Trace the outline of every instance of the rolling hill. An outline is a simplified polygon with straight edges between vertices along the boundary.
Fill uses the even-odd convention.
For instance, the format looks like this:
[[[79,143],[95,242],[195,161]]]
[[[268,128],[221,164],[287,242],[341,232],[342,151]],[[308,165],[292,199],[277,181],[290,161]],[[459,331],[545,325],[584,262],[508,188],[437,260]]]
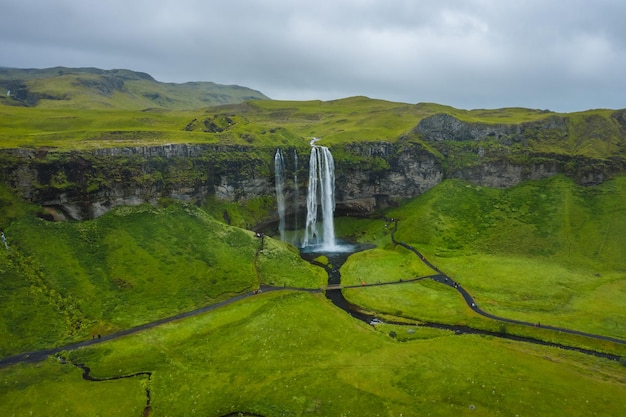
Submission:
[[[180,84],[159,82],[148,74],[124,69],[105,70],[96,68],[75,68],[56,67],[45,69],[26,69],[0,68],[0,104],[20,106],[46,108],[99,109],[116,109],[139,110],[149,108],[157,108],[174,110],[198,108],[218,105],[238,103],[248,100],[265,100],[269,98],[257,91],[236,85],[222,85],[210,82],[189,82]]]
[[[254,90],[204,83],[163,84],[146,74],[125,70],[55,68],[44,70],[0,69],[0,104],[0,224],[8,245],[0,248],[0,357],[86,341],[92,346],[60,352],[40,362],[0,365],[0,415],[141,415],[273,416],[284,415],[622,415],[624,407],[626,344],[564,334],[540,326],[507,324],[475,314],[454,289],[431,280],[402,281],[434,273],[427,264],[390,237],[419,249],[431,262],[469,291],[484,311],[504,317],[623,338],[625,328],[626,246],[626,110],[596,110],[567,114],[528,109],[462,110],[431,103],[409,104],[355,97],[327,102],[272,101]],[[336,219],[337,236],[377,245],[336,266],[323,255],[316,260],[341,273],[346,299],[388,321],[372,326],[355,319],[312,290],[326,285],[326,271],[303,260],[294,246],[271,238],[276,212],[274,155],[279,147],[286,156],[292,217],[304,204],[311,136],[321,137],[335,157],[338,206],[346,216]],[[116,332],[206,306],[220,308],[109,341]],[[526,341],[549,341],[612,355],[598,357]],[[483,332],[477,335],[421,325],[457,326]],[[254,292],[262,284],[273,285],[277,291]],[[253,232],[262,225],[268,229],[264,240]],[[223,307],[222,300],[239,300]]]

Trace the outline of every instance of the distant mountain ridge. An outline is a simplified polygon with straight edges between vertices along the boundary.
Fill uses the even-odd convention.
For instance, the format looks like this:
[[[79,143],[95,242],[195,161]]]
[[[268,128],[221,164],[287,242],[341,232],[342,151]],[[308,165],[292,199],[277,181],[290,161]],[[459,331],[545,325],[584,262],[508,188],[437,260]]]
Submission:
[[[0,67],[0,104],[18,106],[50,108],[72,108],[95,109],[101,108],[122,109],[131,109],[160,108],[174,110],[191,109],[228,104],[237,104],[249,100],[265,100],[270,99],[260,92],[249,88],[236,85],[223,85],[211,82],[164,83],[156,80],[149,74],[125,69],[74,68],[58,67],[42,69],[21,69]]]

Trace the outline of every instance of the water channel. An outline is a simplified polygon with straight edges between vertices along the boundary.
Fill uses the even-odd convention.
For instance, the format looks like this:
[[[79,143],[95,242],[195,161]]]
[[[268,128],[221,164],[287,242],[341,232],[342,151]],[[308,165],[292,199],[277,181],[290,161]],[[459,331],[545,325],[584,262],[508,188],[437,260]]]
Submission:
[[[340,269],[351,254],[374,248],[376,245],[368,244],[356,244],[352,243],[348,244],[337,244],[343,250],[331,252],[311,250],[301,250],[301,257],[313,264],[321,267],[325,269],[328,275],[328,286],[341,285],[341,276]],[[349,303],[345,298],[341,289],[331,289],[325,291],[325,295],[332,303],[346,312],[355,318],[370,323],[376,316],[364,313],[356,306]],[[322,256],[328,258],[328,265],[314,260]]]
[[[385,323],[406,326],[418,326],[450,331],[456,335],[467,334],[476,334],[502,338],[510,340],[560,348],[616,361],[621,357],[617,355],[554,343],[528,337],[519,336],[511,334],[478,329],[466,326],[423,322],[416,324],[410,324],[386,320]],[[311,263],[325,269],[328,275],[328,286],[341,286],[341,276],[340,269],[351,254],[374,248],[376,245],[363,243],[353,244],[342,244],[338,245],[342,251],[332,252],[309,250],[301,250],[301,257]],[[357,306],[350,303],[344,296],[341,289],[329,289],[325,291],[326,297],[336,306],[355,318],[371,325],[384,322],[374,313],[366,313]],[[424,279],[432,279],[443,284],[442,275],[434,275],[430,277]],[[316,260],[323,256],[328,260],[327,265]],[[407,285],[409,281],[394,283],[401,285]]]

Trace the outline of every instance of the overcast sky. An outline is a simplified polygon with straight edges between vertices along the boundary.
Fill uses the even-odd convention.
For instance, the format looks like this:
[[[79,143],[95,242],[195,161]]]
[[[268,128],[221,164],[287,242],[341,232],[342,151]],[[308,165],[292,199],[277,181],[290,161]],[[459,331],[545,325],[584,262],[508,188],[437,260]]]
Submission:
[[[465,109],[521,106],[567,112],[595,108],[626,108],[626,1],[622,0],[195,0],[0,0],[0,66],[21,68],[72,67],[125,68],[148,73],[162,82],[211,81],[224,84],[237,84],[256,89],[274,99],[333,99],[357,95],[409,103],[435,102]]]

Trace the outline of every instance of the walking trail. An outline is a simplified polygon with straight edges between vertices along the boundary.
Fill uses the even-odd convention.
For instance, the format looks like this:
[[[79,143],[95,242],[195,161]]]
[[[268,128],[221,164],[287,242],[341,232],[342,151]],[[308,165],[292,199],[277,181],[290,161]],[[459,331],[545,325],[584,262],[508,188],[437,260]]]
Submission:
[[[481,309],[475,302],[472,296],[458,283],[442,272],[438,268],[425,258],[423,254],[413,247],[403,242],[396,241],[394,236],[398,221],[394,219],[394,228],[391,234],[391,239],[394,244],[399,245],[414,253],[422,262],[438,273],[433,275],[383,283],[376,283],[357,285],[330,285],[326,287],[317,289],[306,289],[294,287],[281,287],[265,285],[261,285],[259,290],[243,293],[226,300],[190,311],[103,336],[54,348],[22,353],[0,359],[0,368],[22,363],[32,363],[44,360],[51,355],[116,339],[120,337],[143,331],[167,323],[180,320],[214,310],[241,300],[261,292],[266,292],[284,290],[292,290],[319,293],[329,290],[348,288],[358,288],[388,285],[398,285],[428,279],[447,285],[457,290],[471,309],[478,314],[497,321],[532,327],[537,327],[539,324],[496,316]],[[541,328],[559,332],[612,342],[622,345],[626,345],[626,340],[554,326],[540,325]],[[255,257],[255,269],[258,273],[256,266],[257,258],[263,247],[264,239],[261,234],[260,248]]]

